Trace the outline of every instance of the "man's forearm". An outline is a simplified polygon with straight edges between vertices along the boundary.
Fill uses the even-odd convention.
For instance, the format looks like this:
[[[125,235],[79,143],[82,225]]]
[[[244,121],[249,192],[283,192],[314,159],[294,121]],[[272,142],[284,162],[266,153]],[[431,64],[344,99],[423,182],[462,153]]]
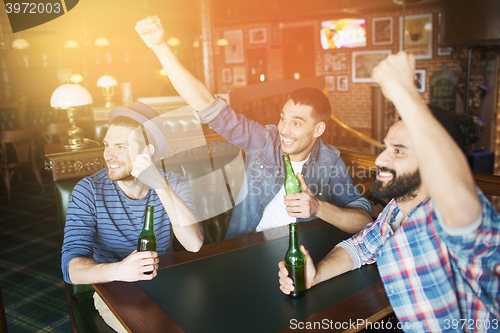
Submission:
[[[183,66],[164,41],[163,43],[152,48],[160,61],[174,87],[179,94],[188,104],[193,106],[197,111],[201,111],[210,105],[215,99],[208,89]]]
[[[368,223],[372,222],[372,217],[367,211],[361,208],[340,208],[325,201],[320,201],[320,207],[316,215],[319,218],[333,225],[343,231],[352,234],[359,233]]]
[[[352,270],[354,266],[354,263],[350,255],[344,248],[336,246],[323,260],[316,264],[316,277],[314,283],[316,285],[322,282]]]
[[[70,261],[69,266],[69,274],[72,284],[84,284],[105,283],[110,282],[115,280],[113,276],[114,269],[113,268],[117,263],[100,263],[91,258],[83,257],[75,257]]]
[[[173,230],[176,237],[186,250],[193,252],[197,252],[201,247],[203,243],[203,235],[201,225],[195,216],[173,189],[172,189],[168,183],[166,189],[161,190],[157,190],[158,195],[170,219]]]
[[[442,214],[446,224],[455,228],[463,227],[475,221],[479,215],[480,209],[480,204],[475,185],[466,157],[451,137],[431,113],[420,96],[408,92],[393,102],[394,103],[408,130],[417,155],[421,177],[430,197],[435,201]]]

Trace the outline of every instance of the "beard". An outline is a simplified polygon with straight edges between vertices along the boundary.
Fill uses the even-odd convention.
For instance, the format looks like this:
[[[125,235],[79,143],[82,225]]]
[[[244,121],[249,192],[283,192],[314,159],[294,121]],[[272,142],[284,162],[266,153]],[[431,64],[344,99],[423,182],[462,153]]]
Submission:
[[[410,200],[416,197],[418,191],[421,185],[421,178],[418,169],[414,173],[397,176],[395,170],[390,169],[383,167],[377,167],[377,175],[379,171],[392,173],[393,179],[386,185],[377,179],[374,180],[371,187],[371,192],[374,197],[378,199],[384,200],[393,198],[400,202]]]
[[[108,178],[113,181],[129,181],[134,179],[134,178],[129,170],[124,170],[118,173],[113,171],[111,171],[110,172],[109,165],[107,169]]]

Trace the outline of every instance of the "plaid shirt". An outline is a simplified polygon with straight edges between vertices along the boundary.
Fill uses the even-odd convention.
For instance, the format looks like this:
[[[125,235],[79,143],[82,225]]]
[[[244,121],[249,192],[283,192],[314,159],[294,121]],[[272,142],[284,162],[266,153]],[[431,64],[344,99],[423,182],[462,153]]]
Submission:
[[[347,250],[352,256],[356,266],[377,262],[379,272],[392,307],[401,324],[407,324],[402,328],[408,332],[432,332],[483,331],[500,332],[500,216],[487,200],[482,192],[478,190],[482,206],[482,212],[477,227],[464,234],[454,235],[446,231],[434,201],[428,198],[423,201],[408,214],[408,219],[394,233],[391,227],[400,211],[394,200],[390,202],[376,220],[355,236],[339,245]],[[487,321],[489,330],[485,329]]]

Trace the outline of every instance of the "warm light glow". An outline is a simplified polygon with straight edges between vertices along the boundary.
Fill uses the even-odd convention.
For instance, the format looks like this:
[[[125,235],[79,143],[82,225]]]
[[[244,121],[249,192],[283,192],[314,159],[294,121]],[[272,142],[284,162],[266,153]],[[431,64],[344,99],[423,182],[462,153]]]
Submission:
[[[95,46],[107,46],[109,45],[109,41],[105,38],[104,37],[100,37],[96,39],[94,43]]]
[[[164,77],[167,77],[167,73],[166,73],[165,69],[162,68],[160,71],[160,75]]]
[[[294,79],[298,80],[299,78],[300,80],[300,73],[294,73],[293,75]]]
[[[223,38],[219,39],[218,39],[216,43],[219,46],[225,46],[229,45],[229,43],[227,39]]]
[[[84,80],[82,75],[78,74],[74,74],[70,76],[70,80],[75,83],[78,84]]]
[[[12,46],[15,49],[25,49],[29,48],[29,44],[28,41],[22,38],[18,38],[14,40]]]
[[[172,37],[167,40],[167,45],[172,46],[178,46],[180,44],[180,40],[179,39],[175,37]]]
[[[109,75],[104,75],[100,77],[97,82],[97,86],[102,87],[106,87],[117,86],[118,84],[117,80],[113,77]]]
[[[263,82],[264,82],[265,78],[265,76],[266,75],[262,74],[260,76],[260,81]]]
[[[195,40],[193,43],[193,47],[196,48],[200,47],[199,46],[199,40]]]
[[[90,94],[85,88],[68,80],[64,84],[58,87],[53,93],[51,97],[50,103],[52,107],[64,108],[68,108],[92,104],[93,102],[92,96]]]
[[[78,48],[79,46],[78,42],[74,40],[68,40],[65,44],[64,48]]]

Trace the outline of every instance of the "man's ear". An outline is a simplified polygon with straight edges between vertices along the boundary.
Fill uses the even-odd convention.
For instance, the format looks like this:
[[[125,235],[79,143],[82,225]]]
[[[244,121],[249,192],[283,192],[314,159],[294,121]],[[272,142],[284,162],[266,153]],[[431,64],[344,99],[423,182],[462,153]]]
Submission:
[[[323,134],[326,129],[326,124],[323,122],[319,122],[315,127],[314,137],[319,137]]]

